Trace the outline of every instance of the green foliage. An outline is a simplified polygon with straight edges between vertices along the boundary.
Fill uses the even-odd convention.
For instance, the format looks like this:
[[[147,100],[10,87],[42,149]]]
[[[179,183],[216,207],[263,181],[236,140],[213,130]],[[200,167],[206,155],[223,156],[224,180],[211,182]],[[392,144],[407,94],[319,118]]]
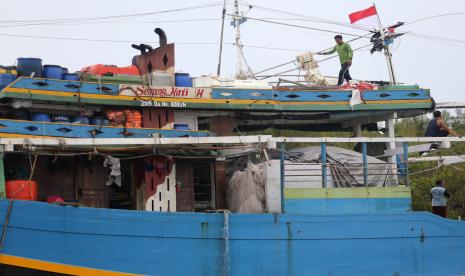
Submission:
[[[450,193],[452,197],[448,200],[449,218],[457,219],[458,216],[465,217],[465,187],[464,183],[465,175],[465,165],[461,164],[461,165],[448,166],[426,172],[413,175],[410,179],[412,187],[412,200],[413,210],[420,211],[431,211],[431,201],[430,192],[431,188],[435,186],[435,181],[438,179],[444,179],[446,183],[445,186]],[[422,163],[412,164],[410,167],[412,172],[420,172],[426,169],[435,167],[437,164],[430,162],[428,163]]]
[[[449,218],[458,218],[458,215],[465,219],[465,164],[457,164],[450,166],[446,166],[436,167],[439,165],[434,162],[411,163],[408,171],[412,174],[410,177],[410,182],[412,189],[412,206],[415,211],[431,211],[431,202],[430,189],[434,187],[436,179],[444,179],[446,183],[446,187],[452,195],[448,202],[448,212]],[[395,125],[396,135],[406,137],[423,136],[427,125],[430,119],[425,115],[398,120]],[[460,108],[453,114],[446,111],[442,111],[443,117],[448,125],[454,129],[459,135],[465,134],[465,113]],[[449,149],[440,150],[434,153],[429,154],[429,156],[463,155],[465,160],[465,143],[452,143]]]

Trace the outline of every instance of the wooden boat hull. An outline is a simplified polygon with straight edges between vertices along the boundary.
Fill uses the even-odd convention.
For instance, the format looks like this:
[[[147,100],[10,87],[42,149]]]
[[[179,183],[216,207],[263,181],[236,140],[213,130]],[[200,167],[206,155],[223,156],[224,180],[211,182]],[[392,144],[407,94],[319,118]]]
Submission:
[[[9,200],[0,200],[0,223],[4,230],[0,261],[4,265],[72,274],[105,273],[119,275],[125,273],[152,275],[457,275],[465,273],[465,223],[445,219],[425,212],[397,213],[329,215],[269,214],[189,213],[175,213],[131,211],[50,205],[45,203],[22,201],[14,201],[11,206]]]
[[[363,91],[362,96],[362,104],[351,106],[349,102],[352,96],[352,90],[287,90],[223,88],[199,88],[167,87],[161,92],[156,88],[151,89],[143,86],[119,85],[117,84],[30,78],[21,78],[0,91],[0,98],[9,99],[28,99],[33,101],[104,105],[121,106],[136,106],[160,108],[214,110],[245,110],[268,111],[341,111],[366,110],[432,109],[434,104],[428,90],[419,88],[415,86],[407,87],[396,87],[379,90]]]
[[[15,135],[21,136],[38,137],[56,137],[79,138],[140,138],[163,137],[207,137],[213,135],[207,131],[197,131],[153,128],[128,128],[105,126],[87,125],[64,123],[58,123],[0,119],[0,137],[11,137]]]

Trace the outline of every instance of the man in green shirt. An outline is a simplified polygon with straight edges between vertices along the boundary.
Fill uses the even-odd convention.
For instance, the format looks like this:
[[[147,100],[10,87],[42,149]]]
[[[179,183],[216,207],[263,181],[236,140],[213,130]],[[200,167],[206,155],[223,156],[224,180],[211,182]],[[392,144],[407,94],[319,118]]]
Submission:
[[[321,52],[316,54],[327,55],[337,52],[338,53],[341,65],[341,69],[339,73],[338,84],[338,85],[342,85],[344,79],[348,82],[352,79],[349,73],[349,68],[352,64],[353,50],[352,52],[351,46],[347,43],[343,42],[342,36],[337,34],[334,38],[337,44],[333,49],[327,52]]]

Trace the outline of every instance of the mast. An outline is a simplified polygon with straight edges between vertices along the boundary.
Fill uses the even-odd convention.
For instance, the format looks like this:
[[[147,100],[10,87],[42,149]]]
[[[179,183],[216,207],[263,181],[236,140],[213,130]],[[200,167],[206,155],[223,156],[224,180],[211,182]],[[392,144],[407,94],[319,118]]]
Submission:
[[[222,51],[223,45],[223,44],[224,24],[226,12],[226,1],[228,0],[224,0],[224,3],[222,13],[222,18],[221,31],[220,40],[219,57],[217,71],[217,75],[220,76],[221,68]]]
[[[236,30],[235,44],[236,46],[236,78],[240,78],[239,79],[244,77],[244,75],[242,67],[242,45],[240,37],[240,31],[241,17],[239,13],[239,9],[238,0],[235,0],[234,5],[234,26]]]
[[[381,22],[378,12],[376,12],[377,17],[378,21],[380,34],[386,60],[391,84],[395,85],[397,83],[394,69],[392,61],[392,55],[390,51],[389,47],[390,46],[385,43],[385,36],[384,29]],[[375,3],[372,4],[375,6]]]

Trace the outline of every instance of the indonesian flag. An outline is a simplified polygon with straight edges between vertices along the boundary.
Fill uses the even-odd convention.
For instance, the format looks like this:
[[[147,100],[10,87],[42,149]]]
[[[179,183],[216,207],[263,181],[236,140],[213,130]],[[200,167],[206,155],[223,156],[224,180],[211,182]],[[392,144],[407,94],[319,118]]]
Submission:
[[[377,17],[377,11],[375,6],[374,5],[366,9],[349,14],[349,16],[351,24],[358,22],[358,24],[372,27],[377,25],[377,20],[376,15]]]

